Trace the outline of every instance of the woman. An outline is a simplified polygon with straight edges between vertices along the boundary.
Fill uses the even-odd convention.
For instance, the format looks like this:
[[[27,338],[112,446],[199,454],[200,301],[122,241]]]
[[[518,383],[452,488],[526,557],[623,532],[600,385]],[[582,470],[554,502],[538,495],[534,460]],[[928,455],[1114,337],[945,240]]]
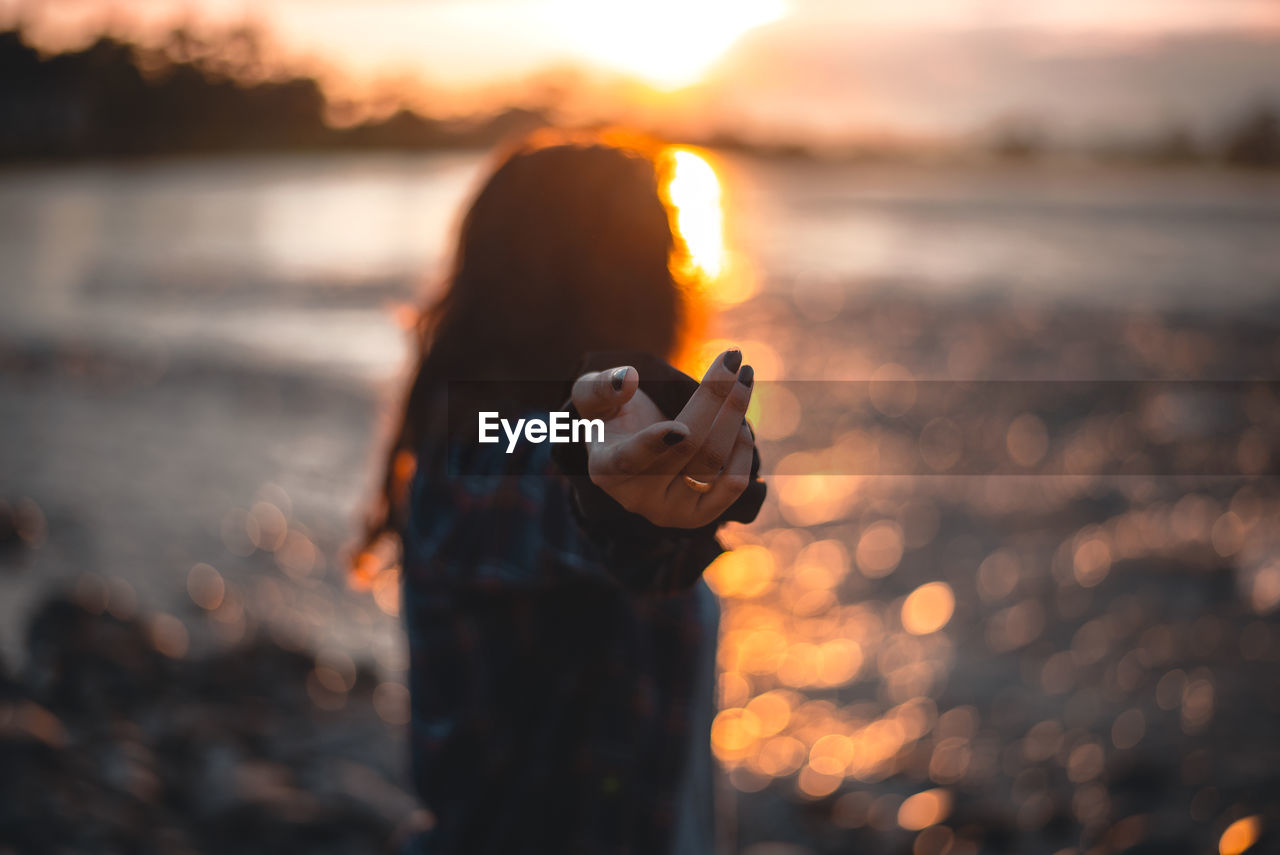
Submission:
[[[762,498],[752,435],[744,420],[754,375],[735,349],[717,358],[699,385],[661,361],[675,352],[689,308],[670,270],[678,248],[661,195],[656,158],[638,149],[592,140],[541,138],[522,145],[504,160],[480,191],[464,220],[447,293],[424,314],[419,363],[388,459],[383,495],[368,530],[368,544],[397,535],[403,552],[403,612],[410,642],[414,781],[436,824],[413,843],[413,851],[439,853],[712,852],[710,726],[718,607],[700,575],[721,549],[713,534],[722,521],[753,519]],[[564,409],[568,403],[578,416],[604,421],[604,441],[576,445],[477,443],[475,413],[492,410],[509,419]],[[600,357],[602,351],[624,351],[626,358]]]

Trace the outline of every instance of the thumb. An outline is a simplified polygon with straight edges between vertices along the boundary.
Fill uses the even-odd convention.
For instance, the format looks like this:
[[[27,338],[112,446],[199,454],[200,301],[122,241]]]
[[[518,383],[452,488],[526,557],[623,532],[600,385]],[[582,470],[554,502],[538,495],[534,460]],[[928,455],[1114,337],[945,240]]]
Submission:
[[[598,418],[607,419],[613,417],[619,408],[632,398],[638,388],[639,379],[637,370],[629,365],[603,371],[584,374],[575,381],[571,392],[572,401],[580,416],[587,418]]]

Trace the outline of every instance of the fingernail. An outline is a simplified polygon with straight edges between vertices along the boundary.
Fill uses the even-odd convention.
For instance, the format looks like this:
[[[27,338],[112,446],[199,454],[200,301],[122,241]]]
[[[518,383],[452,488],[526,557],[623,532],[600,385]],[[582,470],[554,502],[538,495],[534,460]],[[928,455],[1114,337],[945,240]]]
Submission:
[[[731,349],[724,354],[723,361],[724,367],[732,372],[737,372],[742,362],[742,354],[740,350],[736,349]]]
[[[616,391],[621,390],[626,379],[628,371],[627,366],[613,370],[611,377],[611,386]]]
[[[681,432],[677,430],[672,430],[663,435],[663,441],[666,446],[675,446],[683,440],[685,435]]]
[[[748,387],[752,386],[754,377],[754,372],[752,366],[746,365],[740,370],[738,377],[739,382]]]

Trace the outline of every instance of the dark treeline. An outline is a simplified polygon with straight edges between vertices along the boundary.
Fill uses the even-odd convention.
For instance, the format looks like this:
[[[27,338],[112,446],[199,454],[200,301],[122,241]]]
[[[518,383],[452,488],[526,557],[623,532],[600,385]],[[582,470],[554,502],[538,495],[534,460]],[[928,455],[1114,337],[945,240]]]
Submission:
[[[1120,142],[1100,141],[1085,147],[1085,152],[1099,160],[1170,165],[1201,163],[1220,163],[1231,167],[1265,169],[1280,168],[1280,111],[1270,99],[1259,98],[1246,103],[1215,131],[1196,133],[1186,125],[1176,123],[1150,134]],[[1019,117],[998,124],[986,138],[989,151],[1002,158],[1012,160],[1029,160],[1056,152],[1052,137],[1034,117]]]
[[[0,32],[0,160],[89,157],[124,157],[168,154],[346,148],[421,149],[452,147],[487,147],[504,138],[546,124],[550,110],[514,108],[464,121],[438,119],[403,109],[389,116],[348,127],[336,127],[327,119],[331,106],[315,78],[274,72],[265,63],[258,34],[250,28],[235,29],[212,38],[175,28],[163,44],[147,48],[104,35],[84,49],[45,56],[25,40],[20,28]],[[1136,142],[1097,144],[1086,151],[1099,159],[1149,163],[1214,163],[1253,168],[1280,168],[1280,112],[1271,100],[1261,99],[1245,106],[1217,132],[1198,136],[1180,124]],[[997,123],[977,146],[1002,159],[1025,160],[1061,153],[1042,124],[1030,116]],[[814,153],[801,143],[765,146],[723,132],[694,143],[773,156],[807,157]],[[854,144],[843,153],[850,157],[899,158],[910,151]]]
[[[21,30],[0,31],[0,159],[139,156],[180,153],[347,148],[413,148],[487,146],[504,137],[546,123],[539,112],[514,108],[470,122],[441,121],[404,109],[387,118],[338,129],[326,121],[327,98],[313,77],[271,75],[264,65],[257,36],[252,30],[239,29],[211,42],[179,28],[158,48],[143,48],[105,35],[84,49],[45,56],[25,40]]]

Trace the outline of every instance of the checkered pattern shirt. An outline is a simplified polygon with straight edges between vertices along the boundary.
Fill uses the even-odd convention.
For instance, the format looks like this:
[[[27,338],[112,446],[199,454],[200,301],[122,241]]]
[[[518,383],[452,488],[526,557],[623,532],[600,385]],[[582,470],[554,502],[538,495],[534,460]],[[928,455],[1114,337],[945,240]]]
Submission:
[[[710,531],[638,537],[587,523],[577,509],[574,489],[551,460],[550,445],[522,443],[509,455],[501,445],[452,444],[433,457],[425,454],[412,483],[402,537],[404,549],[404,615],[411,651],[411,747],[415,785],[438,823],[410,847],[427,853],[571,853],[652,855],[669,851],[677,811],[676,798],[690,746],[690,713],[698,653],[717,641],[699,610],[692,586],[721,548]]]

